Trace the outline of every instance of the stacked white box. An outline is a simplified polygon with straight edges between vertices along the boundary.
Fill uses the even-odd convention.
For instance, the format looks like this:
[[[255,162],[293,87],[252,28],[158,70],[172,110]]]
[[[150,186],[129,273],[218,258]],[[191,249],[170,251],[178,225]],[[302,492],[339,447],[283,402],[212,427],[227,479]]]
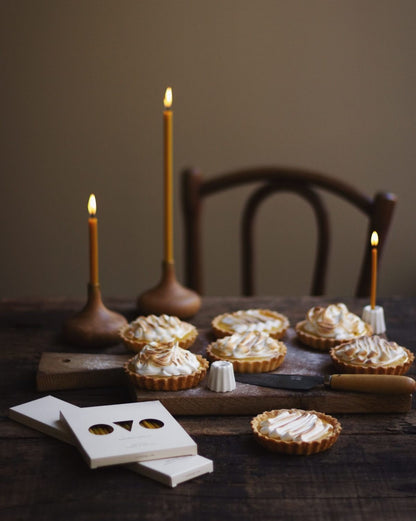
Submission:
[[[78,442],[68,427],[60,420],[60,411],[87,411],[92,408],[80,408],[52,396],[47,396],[13,407],[9,408],[9,417],[21,423],[76,446]],[[196,446],[192,440],[191,447],[193,455],[181,456],[157,459],[143,462],[133,462],[124,465],[127,469],[156,480],[166,485],[173,487],[185,481],[213,471],[213,461],[193,453]],[[120,423],[124,423],[127,418],[123,418]],[[135,407],[128,411],[132,412]]]
[[[71,444],[76,445],[76,441],[70,432],[62,424],[60,417],[60,411],[73,409],[77,411],[78,407],[50,395],[10,408],[9,411],[9,417],[32,428]]]
[[[61,418],[70,429],[77,440],[82,453],[90,468],[170,457],[197,454],[197,445],[183,428],[159,401],[149,401],[105,406],[82,408],[61,411]],[[94,426],[103,426],[103,430],[112,430],[104,435],[94,433]],[[131,423],[131,427],[129,431],[119,424]],[[160,425],[154,429],[145,425]]]

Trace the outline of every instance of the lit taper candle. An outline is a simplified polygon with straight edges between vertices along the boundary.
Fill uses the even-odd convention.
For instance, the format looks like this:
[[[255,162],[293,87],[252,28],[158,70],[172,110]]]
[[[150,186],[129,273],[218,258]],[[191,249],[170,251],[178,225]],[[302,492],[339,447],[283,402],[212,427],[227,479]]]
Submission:
[[[379,241],[378,235],[376,231],[373,231],[370,241],[371,241],[372,251],[371,275],[371,290],[370,301],[371,309],[374,309],[376,304],[376,297],[377,275],[377,262],[378,253],[377,248]]]
[[[173,263],[173,129],[173,114],[171,109],[172,103],[172,90],[170,86],[165,90],[164,103],[165,109],[163,113],[164,129],[164,217],[165,237],[164,252],[164,260],[169,263]]]
[[[94,194],[91,194],[89,198],[88,205],[88,211],[90,216],[88,221],[89,227],[89,240],[90,262],[90,285],[98,285],[99,281],[98,276],[98,230],[96,214],[96,199]]]

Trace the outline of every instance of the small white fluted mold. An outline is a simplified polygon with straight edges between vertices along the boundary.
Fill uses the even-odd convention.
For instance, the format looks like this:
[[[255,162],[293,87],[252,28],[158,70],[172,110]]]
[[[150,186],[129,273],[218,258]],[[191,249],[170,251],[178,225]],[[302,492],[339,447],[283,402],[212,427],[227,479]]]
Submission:
[[[381,334],[386,332],[386,327],[384,317],[384,312],[383,307],[379,306],[375,306],[373,310],[370,305],[366,305],[363,309],[362,319],[366,322],[372,326],[374,334]]]
[[[225,361],[216,361],[211,364],[209,373],[207,386],[211,390],[217,392],[228,392],[234,390],[236,386],[233,367],[232,363]]]

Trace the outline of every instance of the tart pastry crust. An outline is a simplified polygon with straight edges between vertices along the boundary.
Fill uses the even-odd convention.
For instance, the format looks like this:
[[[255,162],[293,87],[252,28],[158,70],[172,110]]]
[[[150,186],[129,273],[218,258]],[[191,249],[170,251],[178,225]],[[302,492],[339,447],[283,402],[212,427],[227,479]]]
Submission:
[[[287,353],[287,349],[284,343],[271,337],[266,333],[256,331],[252,331],[244,334],[235,334],[221,338],[207,346],[207,356],[210,361],[227,361],[232,363],[235,372],[242,373],[249,373],[268,372],[274,370],[282,364]]]
[[[332,304],[326,307],[316,306],[310,309],[307,313],[306,319],[297,323],[295,327],[296,334],[301,342],[310,347],[323,351],[327,351],[331,348],[343,343],[365,336],[369,336],[373,334],[373,328],[359,317],[348,310],[344,303]]]
[[[268,334],[275,339],[281,339],[285,334],[289,326],[289,321],[287,317],[275,311],[267,309],[250,309],[221,314],[215,317],[212,322],[212,328],[217,338],[219,338],[237,333],[242,333],[246,331],[262,331]]]
[[[302,321],[295,326],[295,330],[300,341],[304,344],[310,347],[314,348],[318,350],[327,351],[333,347],[343,343],[350,341],[346,339],[340,339],[320,337],[306,332],[302,329],[306,321]],[[366,331],[365,335],[368,336],[372,335],[373,331],[370,325],[366,323]]]
[[[157,342],[164,343],[172,341],[177,341],[182,348],[187,349],[192,346],[196,339],[198,334],[197,328],[188,322],[181,321],[178,317],[166,315],[149,315],[147,316],[140,316],[133,321],[125,325],[119,330],[119,334],[123,342],[128,349],[134,352],[139,352],[144,346],[150,342]]]
[[[408,372],[414,360],[414,354],[408,349],[376,335],[370,337],[366,337],[331,348],[330,353],[331,358],[337,370],[341,372],[365,374],[383,374],[402,375]]]
[[[191,375],[169,376],[164,377],[160,376],[154,376],[140,375],[131,371],[128,362],[124,366],[126,372],[136,387],[153,391],[177,391],[196,387],[205,376],[209,365],[208,361],[200,355],[196,355],[201,365],[199,370]]]
[[[164,344],[151,343],[144,346],[142,350],[124,364],[124,370],[127,374],[134,385],[140,388],[151,390],[176,391],[191,388],[197,386],[206,375],[209,365],[208,361],[200,355],[195,354],[179,347],[178,343],[173,342]]]
[[[299,409],[281,409],[263,412],[252,419],[251,426],[253,432],[259,444],[271,451],[294,455],[308,455],[324,451],[330,448],[337,440],[342,430],[341,425],[338,420],[333,417],[323,413],[312,410],[306,411]],[[290,420],[292,415],[296,419],[303,417],[309,419],[310,422],[321,422],[325,429],[323,434],[314,439],[306,441],[300,440],[301,441],[292,440],[293,436],[282,434],[282,438],[277,434],[271,435],[260,431],[265,430],[264,426],[270,420],[272,420],[282,413]],[[286,430],[284,425],[281,432]],[[283,439],[284,436],[289,439]]]

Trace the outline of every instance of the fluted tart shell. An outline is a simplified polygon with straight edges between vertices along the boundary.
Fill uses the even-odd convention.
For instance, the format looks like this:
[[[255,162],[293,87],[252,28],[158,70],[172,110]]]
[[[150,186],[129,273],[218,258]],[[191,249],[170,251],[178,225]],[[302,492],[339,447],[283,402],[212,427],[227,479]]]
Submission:
[[[177,391],[196,387],[206,375],[210,363],[205,358],[198,354],[196,356],[200,364],[199,368],[194,372],[188,375],[171,375],[167,376],[151,375],[141,375],[135,372],[132,366],[132,364],[134,357],[127,361],[124,365],[124,370],[134,385],[139,388],[154,391]]]
[[[351,338],[347,339],[338,338],[330,337],[324,337],[312,334],[308,332],[304,331],[304,327],[307,321],[303,320],[296,324],[295,329],[298,339],[304,344],[315,349],[323,351],[329,351],[331,348],[347,342],[352,342]],[[358,336],[353,340],[360,338],[364,336],[370,336],[373,334],[373,330],[371,326],[366,323],[365,326],[366,332],[362,335],[358,337]]]
[[[260,312],[267,317],[269,317],[272,319],[278,319],[282,322],[280,327],[276,330],[269,331],[265,329],[261,331],[268,333],[272,338],[279,339],[283,338],[286,332],[289,327],[289,321],[287,317],[275,311],[267,309],[256,309]],[[221,338],[225,336],[231,335],[237,332],[232,328],[223,323],[223,319],[232,315],[237,312],[232,312],[230,313],[224,313],[216,316],[212,321],[211,325],[213,331],[217,338]]]
[[[262,422],[277,415],[281,410],[272,410],[261,413],[251,420],[251,427],[258,443],[268,450],[274,452],[278,452],[293,455],[309,455],[327,450],[337,441],[342,429],[341,425],[337,419],[329,415],[312,410],[307,412],[313,413],[317,416],[324,422],[328,423],[333,426],[332,430],[319,439],[308,442],[302,441],[287,441],[277,438],[273,438],[260,432],[260,426]],[[299,410],[300,409],[289,409],[288,412]]]
[[[215,342],[208,345],[206,350],[208,359],[212,362],[217,361],[227,361],[232,363],[235,372],[240,373],[252,373],[269,372],[279,367],[283,362],[287,352],[287,349],[284,343],[276,341],[279,345],[279,351],[273,356],[269,358],[264,357],[255,357],[239,358],[220,356],[215,353]]]
[[[123,326],[119,331],[119,335],[122,341],[127,348],[131,351],[138,353],[144,346],[150,342],[150,340],[143,339],[139,339],[132,337],[129,333],[132,327],[132,322]],[[187,334],[180,338],[172,338],[172,340],[176,340],[181,348],[185,349],[189,349],[194,343],[198,335],[197,329],[191,324],[189,325],[193,326]]]
[[[374,363],[369,363],[363,364],[348,362],[337,357],[336,347],[330,349],[330,355],[336,370],[342,373],[362,374],[399,375],[403,375],[408,372],[414,361],[414,354],[408,349],[401,346],[407,355],[407,361],[399,364],[386,365],[382,366]],[[344,347],[349,344],[343,344]]]

